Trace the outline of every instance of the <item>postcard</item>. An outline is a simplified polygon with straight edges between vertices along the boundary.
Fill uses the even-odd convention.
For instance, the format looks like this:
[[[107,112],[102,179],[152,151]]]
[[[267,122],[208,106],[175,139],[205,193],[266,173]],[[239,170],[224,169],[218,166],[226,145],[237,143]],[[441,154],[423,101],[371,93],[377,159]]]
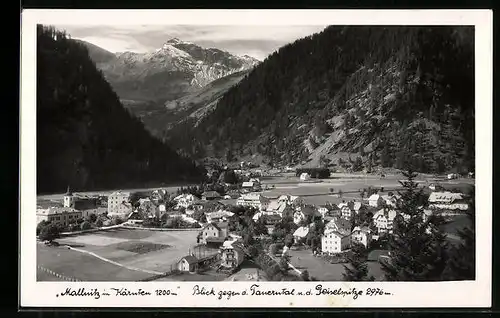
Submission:
[[[491,306],[492,188],[492,11],[482,10],[24,10],[22,16],[20,191],[20,307],[165,307],[352,308],[465,307],[486,308]]]

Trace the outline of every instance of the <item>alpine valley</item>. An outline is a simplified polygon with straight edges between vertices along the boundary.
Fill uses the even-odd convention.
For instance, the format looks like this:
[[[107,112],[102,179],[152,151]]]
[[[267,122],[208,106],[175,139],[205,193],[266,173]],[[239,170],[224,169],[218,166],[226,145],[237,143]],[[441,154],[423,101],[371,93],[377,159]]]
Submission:
[[[192,43],[173,38],[164,43],[162,47],[154,51],[145,53],[124,52],[114,54],[87,42],[79,41],[86,45],[91,58],[102,72],[120,98],[123,104],[134,114],[142,119],[151,132],[158,135],[170,124],[181,118],[189,116],[193,112],[199,112],[199,106],[200,95],[208,97],[207,104],[213,103],[228,88],[228,84],[232,84],[241,79],[245,72],[255,66],[260,61],[249,56],[237,56],[215,48],[204,48]],[[235,73],[238,74],[218,83],[217,80]],[[210,88],[205,87],[211,82]]]
[[[441,172],[462,169],[471,171],[474,165],[474,34],[470,27],[400,27],[330,26],[321,32],[285,45],[261,62],[247,56],[238,57],[217,49],[205,49],[195,44],[172,39],[154,52],[142,54],[128,52],[113,54],[89,45],[89,54],[129,110],[141,119],[149,131],[166,141],[181,153],[197,159],[213,157],[229,161],[252,158],[260,163],[300,166],[326,166],[340,169],[352,167],[368,170],[383,167],[403,168],[410,161],[420,172]]]
[[[169,131],[167,135],[170,144],[194,157],[218,157],[230,161],[237,159],[254,158],[269,164],[336,167],[356,170],[389,167],[401,169],[411,163],[417,171],[437,173],[457,170],[474,171],[474,29],[465,27],[406,27],[330,26],[321,32],[296,41],[279,49],[254,68],[248,75],[225,93],[211,113],[201,119],[189,118]]]

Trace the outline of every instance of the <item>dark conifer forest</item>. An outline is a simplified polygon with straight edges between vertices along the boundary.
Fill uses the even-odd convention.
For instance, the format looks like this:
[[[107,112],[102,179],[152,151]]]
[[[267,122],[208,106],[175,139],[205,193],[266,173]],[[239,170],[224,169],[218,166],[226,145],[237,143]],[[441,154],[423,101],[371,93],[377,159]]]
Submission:
[[[225,94],[213,112],[193,129],[193,123],[188,121],[170,131],[168,138],[174,146],[192,155],[201,157],[208,155],[224,158],[229,151],[233,157],[260,154],[268,158],[270,163],[297,164],[320,158],[331,163],[337,161],[337,154],[346,153],[361,157],[362,168],[383,167],[403,168],[410,162],[419,172],[442,172],[474,169],[474,29],[470,27],[409,27],[329,26],[322,32],[296,41],[281,48],[252,70],[250,74]]]
[[[141,121],[130,114],[123,107],[114,91],[91,60],[85,46],[53,28],[39,25],[37,31],[37,193],[64,191],[70,185],[73,189],[84,190],[104,188],[135,186],[172,182],[201,180],[204,171],[188,158],[182,157],[161,141],[152,137],[145,129]]]

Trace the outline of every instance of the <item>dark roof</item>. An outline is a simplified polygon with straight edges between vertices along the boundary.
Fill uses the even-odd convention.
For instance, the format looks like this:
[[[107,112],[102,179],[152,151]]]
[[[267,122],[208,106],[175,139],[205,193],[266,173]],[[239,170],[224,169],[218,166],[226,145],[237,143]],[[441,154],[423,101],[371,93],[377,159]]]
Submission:
[[[221,229],[217,223],[213,222],[209,223],[208,223],[201,229],[203,230],[211,225],[215,227],[216,229],[220,231]]]
[[[185,259],[188,263],[188,264],[192,265],[190,264],[196,264],[198,261],[199,260],[195,257],[191,255],[186,255],[188,256],[184,256],[183,259]]]
[[[302,207],[301,212],[305,215],[320,216],[321,215],[317,209],[315,207],[307,205],[307,206]]]
[[[228,222],[219,222],[217,225],[219,229],[227,228],[228,226]]]
[[[203,193],[203,196],[208,197],[220,197],[220,194],[218,192],[214,191],[207,191]]]
[[[264,219],[267,220],[281,220],[282,217],[280,215],[274,214],[270,214],[272,215],[263,215]]]
[[[208,237],[204,240],[207,242],[210,242],[221,243],[225,241],[225,238],[219,237]]]

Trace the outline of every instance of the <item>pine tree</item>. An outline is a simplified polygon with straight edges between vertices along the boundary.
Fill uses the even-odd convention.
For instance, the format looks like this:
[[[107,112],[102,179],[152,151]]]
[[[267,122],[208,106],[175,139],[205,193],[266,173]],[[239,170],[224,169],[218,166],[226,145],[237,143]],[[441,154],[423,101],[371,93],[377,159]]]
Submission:
[[[347,256],[349,265],[344,265],[344,269],[343,278],[344,281],[373,281],[375,280],[373,276],[369,274],[367,263],[367,251],[363,245],[355,242],[351,248],[351,252],[348,257]]]
[[[457,246],[453,246],[450,250],[450,260],[443,276],[445,280],[475,280],[475,205],[474,190],[469,201],[469,208],[467,212],[467,216],[469,221],[469,225],[458,231],[458,235],[462,242]]]
[[[395,211],[398,215],[394,220],[393,234],[389,238],[389,248],[391,255],[390,261],[382,263],[382,268],[388,281],[433,281],[440,280],[447,261],[447,244],[441,227],[443,220],[439,215],[434,215],[423,221],[423,210],[426,202],[422,187],[420,190],[415,180],[416,174],[410,169],[402,174],[408,179],[401,182],[405,191],[398,192],[401,197],[396,203]]]

